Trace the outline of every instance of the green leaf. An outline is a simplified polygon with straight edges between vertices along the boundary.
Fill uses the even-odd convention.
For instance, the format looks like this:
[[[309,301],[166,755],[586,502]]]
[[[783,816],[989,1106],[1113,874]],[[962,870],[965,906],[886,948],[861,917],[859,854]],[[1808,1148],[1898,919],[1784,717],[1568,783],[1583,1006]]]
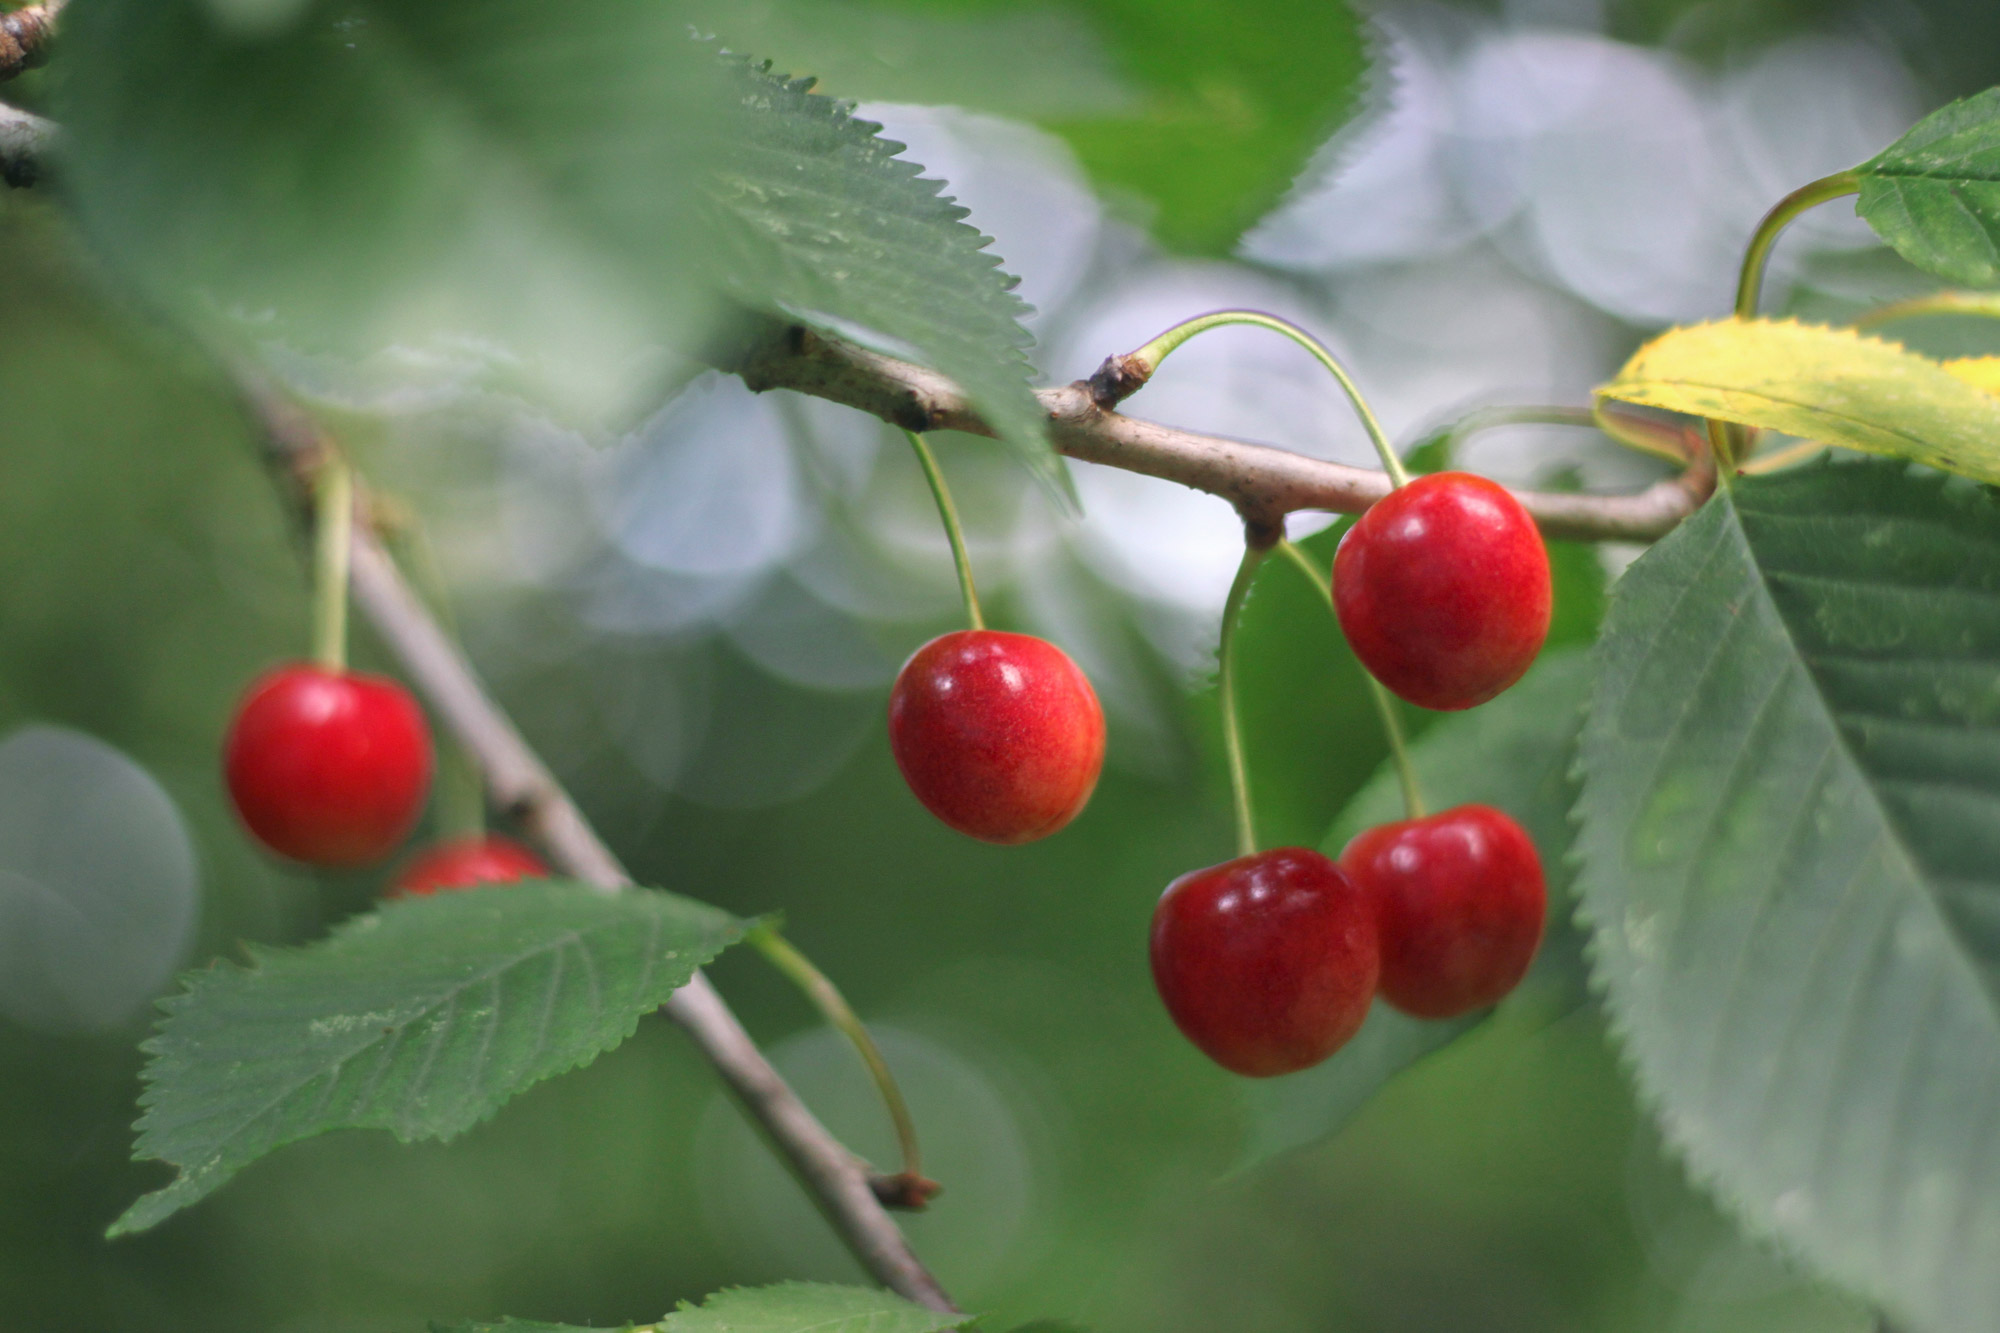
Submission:
[[[1243,231],[1276,204],[1325,141],[1362,108],[1369,58],[1364,24],[1345,0],[1239,0],[1224,6],[1204,0],[1077,0],[1058,7],[1036,0],[932,0],[928,3],[826,5],[825,0],[712,3],[705,19],[732,45],[824,72],[842,96],[939,101],[1033,117],[1068,141],[1102,191],[1137,203],[1161,241],[1177,250],[1226,255]],[[973,50],[987,66],[944,82]],[[1048,77],[1051,66],[1068,72],[1061,82]]]
[[[1018,280],[1001,273],[988,238],[963,221],[968,212],[939,194],[943,182],[921,178],[920,167],[896,156],[904,145],[879,137],[880,125],[854,118],[846,104],[810,93],[811,79],[790,80],[740,64],[746,110],[740,139],[727,145],[711,179],[710,194],[722,217],[714,232],[729,296],[841,334],[859,328],[888,337],[884,350],[912,356],[955,380],[1036,477],[1073,508],[1075,496],[1067,470],[1045,436],[1045,415],[1029,386],[1031,370],[1024,351],[1031,339],[1019,321],[1029,309],[1012,291]]]
[[[1153,206],[1152,233],[1169,248],[1204,254],[1228,254],[1243,231],[1277,203],[1331,135],[1361,112],[1367,90],[1368,46],[1362,18],[1343,0],[1094,0],[1088,10],[1115,43],[1123,71],[1142,95],[1132,112],[1118,116],[1052,119],[1102,189],[1129,193]]]
[[[698,351],[729,307],[744,304],[876,341],[950,375],[1045,484],[1071,495],[1030,387],[1022,304],[984,239],[899,150],[839,104],[690,38],[687,0],[568,5],[557,23],[540,0],[313,0],[275,5],[255,29],[230,28],[204,0],[102,0],[67,17],[57,108],[65,125],[65,179],[91,241],[152,300],[212,337],[422,380],[482,378],[582,421],[605,424],[650,407],[672,374],[667,347]]]
[[[1755,426],[1853,449],[1907,459],[1990,482],[2000,482],[2000,397],[1985,392],[1939,363],[1893,343],[1845,329],[1781,321],[1732,319],[1672,330],[1642,347],[1598,396]]]
[[[652,1333],[657,1326],[623,1325],[614,1330],[592,1329],[584,1326],[562,1325],[504,1318],[497,1322],[478,1322],[447,1325],[433,1321],[429,1326],[431,1333]]]
[[[254,951],[249,968],[224,962],[187,975],[183,992],[161,1003],[167,1015],[150,1041],[135,1158],[164,1160],[180,1170],[173,1183],[138,1200],[111,1228],[112,1236],[143,1230],[209,1194],[258,1157],[286,1143],[338,1128],[384,1128],[405,1141],[448,1138],[471,1128],[531,1084],[582,1065],[621,1042],[699,968],[742,934],[745,923],[705,904],[650,889],[607,894],[573,881],[541,881],[397,901],[343,924],[325,941],[297,950]]]
[[[1520,683],[1482,708],[1442,717],[1410,748],[1428,804],[1434,811],[1472,802],[1494,805],[1518,819],[1536,843],[1549,882],[1549,931],[1530,975],[1510,1003],[1528,1002],[1566,1013],[1584,998],[1580,939],[1570,925],[1569,814],[1573,793],[1568,774],[1589,676],[1588,654],[1575,647],[1547,653]],[[1320,1066],[1294,1075],[1245,1083],[1251,1121],[1243,1167],[1334,1135],[1393,1076],[1481,1024],[1491,1011],[1445,1022],[1413,1019],[1378,1001],[1354,1041]],[[1397,776],[1386,765],[1339,816],[1320,848],[1337,858],[1351,838],[1369,826],[1405,818]]]
[[[1022,119],[1060,115],[1104,115],[1127,109],[1135,99],[1104,37],[1077,6],[944,3],[923,7],[814,0],[692,0],[701,30],[715,33],[730,49],[753,53],[782,67],[812,71],[831,95],[878,101],[955,106]]]
[[[1890,464],[1861,461],[1739,481],[1641,558],[1620,581],[1601,643],[1589,719],[1582,740],[1578,886],[1600,986],[1645,1098],[1694,1170],[1748,1224],[1884,1306],[1898,1324],[1939,1333],[1992,1329],[2000,1304],[2000,1014],[2000,896],[2000,511],[1986,491]]]
[[[975,1316],[933,1311],[885,1291],[814,1283],[789,1282],[763,1288],[730,1288],[709,1296],[698,1309],[684,1304],[659,1324],[660,1333],[932,1333],[965,1327]]]
[[[2000,87],[1950,104],[1926,118],[1885,151],[1856,170],[1862,181],[1856,210],[1882,238],[1906,260],[1952,282],[1982,287],[2000,283]]]

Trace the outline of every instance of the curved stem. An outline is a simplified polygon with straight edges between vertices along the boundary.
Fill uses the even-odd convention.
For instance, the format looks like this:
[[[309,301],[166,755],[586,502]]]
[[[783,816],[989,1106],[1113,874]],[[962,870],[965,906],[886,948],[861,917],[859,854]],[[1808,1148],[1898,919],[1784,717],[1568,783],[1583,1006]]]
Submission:
[[[1519,425],[1549,425],[1600,429],[1596,413],[1591,408],[1556,405],[1496,405],[1472,409],[1450,424],[1443,433],[1447,451],[1455,451],[1465,440],[1485,431]]]
[[[324,456],[314,477],[315,565],[313,652],[316,663],[330,671],[342,671],[346,664],[348,584],[351,555],[353,491],[352,475],[345,461],[330,449]]]
[[[914,1121],[904,1097],[875,1041],[835,985],[773,926],[766,923],[751,931],[745,939],[777,970],[792,982],[830,1024],[843,1033],[857,1050],[885,1105],[897,1138],[904,1176],[921,1180],[921,1159]]]
[[[1328,349],[1305,330],[1279,317],[1251,310],[1222,310],[1194,317],[1163,332],[1126,358],[1145,376],[1149,376],[1172,351],[1199,334],[1213,328],[1231,325],[1250,325],[1278,332],[1309,352],[1332,374],[1350,399],[1395,488],[1408,484],[1409,478],[1401,460],[1353,380]]]
[[[1422,819],[1426,810],[1412,760],[1409,755],[1399,713],[1393,696],[1377,679],[1363,669],[1377,706],[1397,772],[1408,819]]]
[[[1224,605],[1218,654],[1218,688],[1222,710],[1223,737],[1232,791],[1239,855],[1248,856],[1257,851],[1253,809],[1243,748],[1234,681],[1235,631],[1256,572],[1267,550],[1248,544]]]
[[[1799,215],[1822,202],[1859,191],[1860,183],[1857,171],[1844,171],[1812,182],[1786,195],[1763,217],[1747,246],[1739,274],[1734,311],[1738,319],[1755,318],[1768,257],[1780,233]],[[1710,419],[1707,426],[1711,448],[1721,470],[1727,475],[1749,451],[1752,433],[1741,425]]]
[[[1830,447],[1822,442],[1809,440],[1756,456],[1741,463],[1738,468],[1739,473],[1746,475],[1761,475],[1781,469],[1825,451]]]
[[[1409,754],[1400,716],[1393,698],[1383,685],[1363,669],[1379,712],[1397,773],[1408,819],[1420,819],[1426,812],[1414,766]],[[1305,552],[1287,539],[1279,548],[1305,576],[1326,601],[1330,612],[1335,610],[1329,576],[1322,573]]]
[[[1740,271],[1734,310],[1739,319],[1755,317],[1763,277],[1770,252],[1778,236],[1788,224],[1805,211],[1831,199],[1859,192],[1860,175],[1851,169],[1825,177],[1803,186],[1784,197],[1761,220],[1747,247]]]
[[[964,605],[971,628],[977,630],[986,628],[978,601],[969,560],[956,508],[936,460],[926,441],[917,433],[904,428],[904,433],[916,454],[932,493],[952,550]]]
[[[1868,328],[1899,320],[1930,315],[1957,315],[2000,318],[2000,293],[1947,290],[1877,306],[1856,316],[1851,322],[1856,329]]]

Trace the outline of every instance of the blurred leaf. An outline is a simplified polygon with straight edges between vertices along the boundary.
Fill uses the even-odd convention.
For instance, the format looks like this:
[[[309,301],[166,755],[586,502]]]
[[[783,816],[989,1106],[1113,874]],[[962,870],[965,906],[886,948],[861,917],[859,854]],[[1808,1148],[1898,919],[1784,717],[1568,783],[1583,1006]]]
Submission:
[[[726,126],[728,71],[688,35],[675,3],[568,5],[558,22],[534,0],[472,4],[422,0],[325,0],[264,6],[258,23],[226,21],[243,7],[182,0],[102,0],[67,13],[54,107],[65,127],[64,181],[91,241],[152,299],[214,332],[357,360],[393,349],[423,374],[469,364],[509,378],[567,412],[622,408],[658,374],[658,345],[684,340],[706,326],[697,192],[686,189]]]
[[[1361,110],[1369,58],[1362,20],[1344,0],[1093,0],[1087,10],[1114,44],[1122,70],[1142,95],[1135,112],[1118,116],[1054,119],[1050,125],[1067,138],[1092,176],[1108,191],[1130,191],[1155,207],[1152,232],[1172,250],[1216,254],[1229,252],[1242,232],[1277,203],[1325,141]]]
[[[884,4],[839,0],[691,0],[702,30],[716,33],[729,48],[774,61],[777,67],[811,71],[830,95],[901,103],[950,104],[1017,118],[1114,113],[1128,106],[1134,97],[1115,67],[1107,42],[1078,7],[1052,4]]]
[[[642,1015],[656,1008],[744,930],[745,923],[705,904],[650,889],[608,894],[574,882],[546,881],[396,901],[345,923],[323,942],[298,950],[253,950],[250,968],[225,962],[187,975],[184,992],[161,1003],[167,1014],[151,1041],[135,1158],[167,1161],[181,1173],[171,1184],[138,1200],[110,1229],[112,1236],[143,1230],[211,1193],[244,1166],[284,1144],[337,1128],[386,1128],[403,1141],[451,1138],[490,1116],[508,1099],[535,1083],[586,1063],[630,1037]]]
[[[788,1282],[769,1287],[725,1289],[708,1297],[699,1308],[684,1304],[659,1324],[660,1333],[936,1333],[965,1326],[976,1316],[933,1311],[885,1291],[805,1282]]]
[[[885,350],[913,356],[954,379],[1039,480],[1073,507],[1074,495],[1066,469],[1045,436],[1045,415],[1029,387],[1028,336],[1019,319],[1028,311],[979,232],[962,221],[968,211],[938,195],[943,182],[921,178],[920,167],[896,157],[904,145],[879,137],[880,125],[854,118],[844,104],[809,93],[811,79],[790,80],[739,64],[746,85],[742,140],[729,144],[716,169],[710,191],[723,216],[713,235],[728,294],[755,306],[779,311],[839,334],[869,330],[892,339]]]
[[[1949,372],[1943,365],[1895,344],[1844,329],[1782,321],[1732,319],[1671,330],[1638,350],[1613,381],[1595,391],[1604,397],[1765,428],[1825,443],[1916,461],[1986,481],[2000,481],[2000,401]]]
[[[1539,849],[1550,891],[1547,935],[1528,978],[1509,1004],[1526,1001],[1567,1013],[1584,999],[1581,940],[1570,923],[1569,812],[1574,792],[1568,775],[1591,665],[1584,649],[1573,648],[1545,654],[1521,682],[1484,707],[1443,717],[1411,749],[1427,803],[1435,811],[1475,802],[1496,806],[1519,820]],[[1413,1019],[1378,1001],[1355,1039],[1325,1063],[1298,1074],[1244,1084],[1252,1121],[1242,1167],[1251,1166],[1279,1153],[1324,1139],[1339,1131],[1393,1075],[1483,1023],[1492,1011],[1444,1022]],[[1385,765],[1340,815],[1320,846],[1327,855],[1337,857],[1351,838],[1370,826],[1406,818],[1394,769]]]
[[[1598,980],[1645,1097],[1698,1176],[1749,1224],[1918,1329],[1989,1330],[2000,1304],[2000,1199],[1989,1168],[2000,1159],[2000,1025],[1995,1009],[2000,943],[1993,907],[2000,871],[2000,513],[1989,493],[1897,465],[1860,461],[1738,481],[1640,559],[1622,579],[1603,635],[1581,756],[1578,883]]]
[[[2000,356],[1981,356],[1950,360],[1943,363],[1944,369],[1953,376],[1985,392],[2000,394]]]
[[[233,29],[200,0],[102,0],[67,19],[59,111],[66,125],[65,175],[90,238],[152,298],[209,332],[301,353],[392,364],[421,379],[489,375],[567,414],[603,421],[634,409],[665,382],[668,347],[698,344],[725,300],[876,339],[953,377],[1042,481],[1069,495],[1030,388],[1022,303],[965,213],[839,104],[689,38],[685,4],[596,1],[552,11],[533,0],[472,4],[419,0],[327,0],[278,6],[250,30]]]
[[[1154,234],[1175,250],[1225,255],[1245,229],[1275,205],[1325,141],[1361,109],[1369,56],[1362,21],[1344,0],[1070,0],[942,0],[892,4],[782,2],[717,8],[710,19],[725,40],[754,50],[758,41],[782,43],[758,53],[779,54],[802,68],[835,70],[842,94],[878,98],[920,97],[1034,117],[1067,140],[1099,187],[1114,195],[1130,195],[1150,211]],[[1024,28],[1031,19],[1048,31],[1075,24],[1089,41],[1068,43],[1063,59],[1092,73],[1084,92],[1098,104],[1078,107],[1079,89],[1051,85],[1042,43],[993,40],[994,29],[1010,21]],[[910,26],[920,21],[950,70],[971,45],[990,69],[939,90],[928,51],[909,52]],[[1030,87],[1047,100],[1026,105]],[[1100,50],[1110,70],[1097,73]]]
[[[497,1322],[479,1322],[447,1325],[433,1321],[429,1326],[431,1333],[652,1333],[658,1326],[623,1325],[614,1330],[583,1326],[563,1325],[504,1318]]]
[[[1906,260],[1952,282],[1982,287],[2000,283],[2000,87],[1947,105],[1924,119],[1888,149],[1856,170],[1862,181],[1856,210],[1876,232]]]

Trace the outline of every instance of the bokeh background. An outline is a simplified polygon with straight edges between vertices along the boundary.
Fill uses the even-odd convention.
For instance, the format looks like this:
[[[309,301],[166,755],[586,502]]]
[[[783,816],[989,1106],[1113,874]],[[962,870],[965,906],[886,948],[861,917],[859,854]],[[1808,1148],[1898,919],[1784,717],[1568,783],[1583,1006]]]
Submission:
[[[942,440],[992,618],[1057,640],[1091,672],[1111,717],[1110,767],[1087,817],[1043,845],[995,850],[943,830],[901,788],[883,738],[883,700],[901,659],[958,614],[949,558],[920,477],[897,437],[850,411],[707,374],[608,444],[542,418],[434,349],[396,364],[338,365],[273,349],[290,382],[338,425],[394,508],[487,679],[640,879],[748,913],[778,910],[876,1028],[914,1103],[944,1198],[908,1230],[960,1301],[1005,1321],[1057,1315],[1097,1329],[1860,1333],[1873,1315],[1736,1235],[1661,1151],[1594,1012],[1521,1009],[1398,1079],[1338,1138],[1247,1168],[1244,1090],[1179,1040],[1151,994],[1143,935],[1160,887],[1231,849],[1207,683],[1217,614],[1241,538],[1223,503],[1164,483],[1077,464],[1086,518],[1064,520],[989,443]],[[261,858],[233,826],[214,763],[219,732],[246,679],[306,645],[306,572],[243,421],[211,369],[110,283],[45,192],[0,193],[0,1330],[374,1333],[501,1313],[613,1325],[727,1284],[860,1275],[675,1031],[658,1019],[590,1069],[536,1089],[456,1144],[399,1146],[383,1135],[335,1135],[284,1150],[158,1232],[111,1245],[101,1229],[163,1170],[127,1160],[148,1007],[175,971],[251,942],[302,942],[375,899],[381,875],[308,875]],[[1019,120],[880,97],[952,95],[875,74],[866,23],[842,27],[847,76],[831,79],[969,206],[1035,307],[1036,365],[1051,382],[1075,378],[1183,316],[1223,304],[1264,307],[1319,329],[1350,362],[1393,435],[1412,442],[1482,403],[1578,403],[1652,328],[1725,311],[1741,246],[1762,210],[1792,187],[1870,156],[1933,105],[2000,80],[2000,31],[1987,0],[1545,0],[1419,3],[1378,7],[1371,112],[1327,143],[1296,189],[1225,259],[1177,259],[1153,243],[1138,205],[1094,193],[1060,141]],[[1369,455],[1344,401],[1304,355],[1253,330],[1223,330],[1188,346],[1131,411],[1354,463]],[[849,1055],[754,958],[725,956],[714,975],[810,1102],[852,1143],[886,1161],[887,1130]],[[1808,216],[1778,251],[1770,303],[1826,314],[1920,289],[1838,206]],[[1585,431],[1522,427],[1477,436],[1461,461],[1509,481],[1630,488],[1658,470]],[[1313,789],[1281,799],[1284,836],[1311,840],[1376,768],[1381,744],[1361,723],[1313,756]],[[1978,331],[1935,320],[1910,332],[1933,351],[1969,345]],[[746,5],[779,44],[824,39]],[[360,664],[386,665],[363,630]]]

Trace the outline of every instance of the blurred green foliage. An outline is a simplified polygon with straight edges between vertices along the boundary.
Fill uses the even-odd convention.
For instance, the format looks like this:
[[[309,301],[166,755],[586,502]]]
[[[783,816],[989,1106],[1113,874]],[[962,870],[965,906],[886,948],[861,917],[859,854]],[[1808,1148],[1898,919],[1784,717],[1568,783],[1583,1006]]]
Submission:
[[[883,99],[938,100],[1033,118],[1065,137],[1095,181],[1173,250],[1226,254],[1244,230],[1273,206],[1301,173],[1324,140],[1361,111],[1368,82],[1365,23],[1344,0],[1089,0],[1062,5],[1014,0],[756,0],[746,4],[709,4],[706,16],[726,42],[797,70],[822,74],[837,95]]]

